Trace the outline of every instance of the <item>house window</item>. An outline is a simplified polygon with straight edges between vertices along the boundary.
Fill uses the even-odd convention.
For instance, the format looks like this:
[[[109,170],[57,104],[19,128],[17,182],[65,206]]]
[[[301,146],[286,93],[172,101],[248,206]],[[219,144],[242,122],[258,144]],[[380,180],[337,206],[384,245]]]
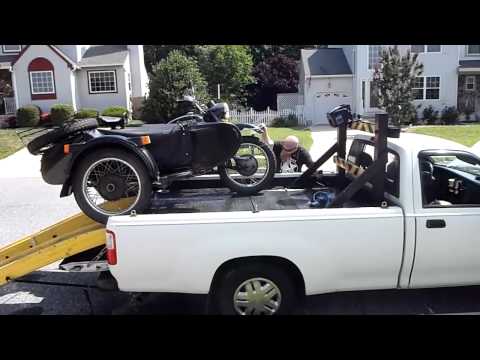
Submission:
[[[465,81],[465,90],[470,91],[475,91],[476,89],[476,87],[475,76],[466,76]]]
[[[369,45],[368,62],[368,69],[374,69],[377,64],[379,64],[381,56],[381,52],[383,48],[383,45]]]
[[[48,59],[44,58],[36,58],[32,60],[28,66],[31,94],[31,99],[35,100],[56,99],[54,68],[52,63]]]
[[[31,95],[46,94],[55,94],[55,90],[53,78],[53,71],[30,71],[31,91]]]
[[[480,55],[480,45],[468,45],[467,48],[467,55]]]
[[[440,97],[440,77],[417,77],[414,84],[413,88],[414,94],[414,100],[438,100]]]
[[[411,45],[411,52],[414,53],[437,53],[441,52],[441,45]]]
[[[92,71],[88,73],[89,85],[89,89],[90,93],[108,93],[117,92],[116,75],[115,71]]]
[[[416,100],[423,100],[424,84],[424,78],[422,77],[418,77],[415,79],[414,88],[413,86],[414,98]]]
[[[438,100],[440,97],[440,77],[426,77],[426,84],[425,99],[429,99]]]
[[[17,53],[21,51],[21,45],[3,45],[3,52],[6,53]]]

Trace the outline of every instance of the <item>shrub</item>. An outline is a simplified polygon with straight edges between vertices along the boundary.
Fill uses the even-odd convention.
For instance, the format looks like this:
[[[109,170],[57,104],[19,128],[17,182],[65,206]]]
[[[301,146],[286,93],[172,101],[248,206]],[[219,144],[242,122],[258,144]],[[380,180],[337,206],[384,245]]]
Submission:
[[[96,109],[86,108],[85,109],[81,109],[74,115],[75,119],[96,118],[97,116],[98,111]]]
[[[281,117],[280,117],[273,119],[270,126],[273,127],[286,127],[286,123],[285,118]]]
[[[50,113],[51,113],[51,120],[54,126],[55,125],[61,125],[66,121],[72,118],[74,114],[74,110],[72,106],[67,104],[59,104],[52,106]]]
[[[446,107],[442,110],[441,119],[443,123],[448,125],[455,124],[458,120],[459,113],[458,112],[455,106],[449,106],[451,107]]]
[[[424,109],[423,112],[423,118],[427,123],[427,124],[431,125],[435,124],[438,118],[438,114],[439,112],[434,109],[432,105],[430,105]]]
[[[122,117],[124,113],[126,113],[127,111],[127,115],[128,117],[128,111],[126,108],[117,106],[113,106],[115,107],[109,107],[104,110],[104,111],[100,114],[104,116],[117,117]]]
[[[465,120],[467,121],[471,121],[471,116],[474,112],[474,110],[470,108],[469,108],[464,111],[465,116]]]
[[[16,116],[10,116],[7,120],[7,124],[9,128],[16,128],[17,126],[17,120]]]
[[[17,110],[16,117],[17,121],[16,122],[17,126],[22,127],[33,127],[38,125],[40,120],[40,112],[38,106],[29,105],[20,108]]]
[[[295,114],[291,114],[287,116],[285,120],[285,123],[287,127],[297,127],[299,123],[297,116]]]

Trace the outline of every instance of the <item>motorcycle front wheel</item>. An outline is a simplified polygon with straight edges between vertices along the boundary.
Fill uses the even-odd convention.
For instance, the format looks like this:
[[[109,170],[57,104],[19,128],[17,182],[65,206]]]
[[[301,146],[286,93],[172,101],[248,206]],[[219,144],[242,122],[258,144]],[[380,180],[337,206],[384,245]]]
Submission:
[[[271,148],[257,138],[248,136],[242,138],[241,144],[235,156],[222,166],[218,166],[218,172],[223,183],[232,190],[241,195],[252,195],[268,187],[273,179],[276,168],[276,163],[275,156]]]

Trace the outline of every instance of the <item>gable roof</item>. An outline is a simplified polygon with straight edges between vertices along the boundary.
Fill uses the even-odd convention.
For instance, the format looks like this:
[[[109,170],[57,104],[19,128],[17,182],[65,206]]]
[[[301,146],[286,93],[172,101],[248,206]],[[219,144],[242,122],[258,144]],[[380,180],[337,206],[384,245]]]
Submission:
[[[15,60],[17,56],[18,55],[0,55],[0,63],[5,62],[11,62]]]
[[[301,61],[304,71],[306,77],[315,76],[340,75],[351,75],[352,73],[342,48],[322,48],[320,49],[301,49]]]
[[[69,58],[61,51],[59,49],[52,45],[43,45],[48,47],[61,58],[64,60],[71,69],[75,69],[76,66],[74,62]],[[17,56],[12,62],[12,66],[18,61],[31,45],[26,45]]]
[[[87,49],[78,65],[82,67],[108,66],[111,65],[123,65],[128,55],[128,45],[93,45]]]
[[[460,60],[459,65],[464,68],[471,68],[480,67],[480,60]]]

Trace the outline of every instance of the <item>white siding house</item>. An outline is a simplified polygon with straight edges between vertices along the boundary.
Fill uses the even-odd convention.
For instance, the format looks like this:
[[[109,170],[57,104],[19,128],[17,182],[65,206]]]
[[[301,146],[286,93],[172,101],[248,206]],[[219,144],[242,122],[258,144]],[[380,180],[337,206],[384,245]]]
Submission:
[[[327,124],[326,111],[339,104],[350,104],[354,113],[366,116],[373,116],[378,110],[374,96],[371,96],[373,75],[375,66],[378,62],[381,49],[392,45],[329,45],[327,49],[302,50],[299,73],[299,93],[304,100],[304,114],[309,122],[315,124]],[[437,110],[441,111],[445,106],[455,106],[462,112],[473,112],[480,118],[480,45],[398,45],[400,52],[405,54],[407,50],[419,53],[418,59],[424,66],[423,74],[417,81],[415,91],[416,97],[415,104],[420,105],[419,112],[420,118],[424,108],[431,105]]]
[[[39,106],[44,112],[48,112],[54,104],[70,104],[77,110],[84,108],[93,108],[101,111],[110,106],[122,106],[131,111],[138,111],[148,93],[148,78],[144,63],[143,45],[2,45],[0,55],[0,80],[4,79],[13,86],[13,109],[30,104]],[[7,112],[5,104],[0,104],[0,113],[12,113],[12,105]]]

